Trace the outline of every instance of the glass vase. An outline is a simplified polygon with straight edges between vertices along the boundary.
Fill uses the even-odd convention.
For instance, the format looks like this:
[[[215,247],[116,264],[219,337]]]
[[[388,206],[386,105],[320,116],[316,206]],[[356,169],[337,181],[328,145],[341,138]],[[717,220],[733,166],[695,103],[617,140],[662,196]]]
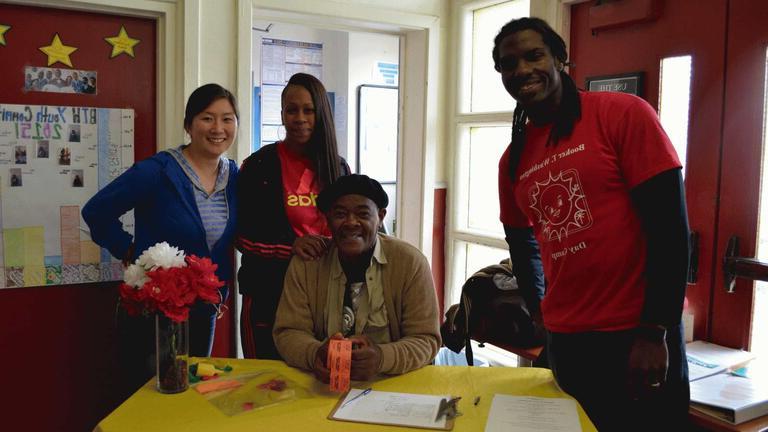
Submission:
[[[188,388],[189,327],[188,321],[176,322],[160,314],[156,314],[156,370],[157,388],[159,392],[168,394],[182,392]]]

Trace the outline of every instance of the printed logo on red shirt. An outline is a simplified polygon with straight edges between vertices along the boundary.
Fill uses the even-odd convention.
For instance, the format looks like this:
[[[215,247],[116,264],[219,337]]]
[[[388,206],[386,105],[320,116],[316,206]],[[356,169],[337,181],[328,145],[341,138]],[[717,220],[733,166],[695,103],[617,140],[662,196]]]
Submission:
[[[568,235],[585,229],[591,226],[593,221],[579,178],[578,173],[575,169],[567,169],[554,176],[550,171],[547,179],[543,182],[536,181],[529,190],[528,195],[531,209],[541,227],[542,236],[548,241],[556,240],[560,241]]]
[[[297,206],[304,207],[316,207],[316,199],[318,195],[317,193],[302,194],[296,193],[298,194],[291,194],[287,196],[286,205],[293,207]]]

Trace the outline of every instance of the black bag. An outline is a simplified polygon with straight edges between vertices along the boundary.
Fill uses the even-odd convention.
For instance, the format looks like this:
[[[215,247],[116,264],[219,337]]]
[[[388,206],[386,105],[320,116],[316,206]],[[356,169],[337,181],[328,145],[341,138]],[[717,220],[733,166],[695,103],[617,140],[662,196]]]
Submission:
[[[462,286],[461,303],[452,305],[446,313],[446,320],[441,326],[441,335],[445,346],[458,354],[466,346],[467,363],[473,366],[473,359],[470,338],[480,342],[488,342],[501,347],[505,345],[525,348],[544,345],[544,331],[531,317],[512,271],[510,260],[506,259],[499,264],[486,267],[472,275]]]

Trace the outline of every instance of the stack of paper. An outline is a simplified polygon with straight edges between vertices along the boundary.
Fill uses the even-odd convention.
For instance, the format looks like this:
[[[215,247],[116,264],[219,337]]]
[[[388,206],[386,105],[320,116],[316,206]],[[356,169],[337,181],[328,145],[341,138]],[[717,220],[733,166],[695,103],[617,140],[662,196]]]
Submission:
[[[329,416],[333,420],[378,424],[434,429],[451,430],[454,423],[453,419],[448,419],[444,416],[440,417],[438,413],[442,400],[452,398],[448,395],[435,395],[400,393],[373,390],[351,389],[345,397],[341,399]]]
[[[768,414],[768,385],[758,386],[758,379],[740,376],[729,373],[721,373],[690,382],[691,398],[691,407],[705,413],[734,424],[738,424]]]
[[[694,341],[686,345],[687,357],[689,372],[689,380],[693,381],[723,372],[729,369],[746,363],[755,358],[753,354],[749,352],[741,350],[729,348],[714,344],[702,341]]]
[[[552,432],[559,431],[578,432],[582,430],[579,420],[576,402],[572,399],[560,398],[548,398],[529,396],[519,396],[495,394],[493,400],[484,432],[532,432],[547,431]]]

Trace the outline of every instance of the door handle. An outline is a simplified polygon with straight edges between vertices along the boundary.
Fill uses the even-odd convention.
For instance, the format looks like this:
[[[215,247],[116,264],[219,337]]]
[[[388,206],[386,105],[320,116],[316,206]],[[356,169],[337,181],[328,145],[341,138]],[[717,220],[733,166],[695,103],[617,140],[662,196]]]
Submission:
[[[768,263],[760,261],[754,258],[742,257],[738,256],[739,240],[738,236],[733,236],[729,239],[723,263],[724,281],[724,287],[727,293],[733,293],[735,290],[735,281],[736,277],[740,277],[753,280],[768,281]]]

